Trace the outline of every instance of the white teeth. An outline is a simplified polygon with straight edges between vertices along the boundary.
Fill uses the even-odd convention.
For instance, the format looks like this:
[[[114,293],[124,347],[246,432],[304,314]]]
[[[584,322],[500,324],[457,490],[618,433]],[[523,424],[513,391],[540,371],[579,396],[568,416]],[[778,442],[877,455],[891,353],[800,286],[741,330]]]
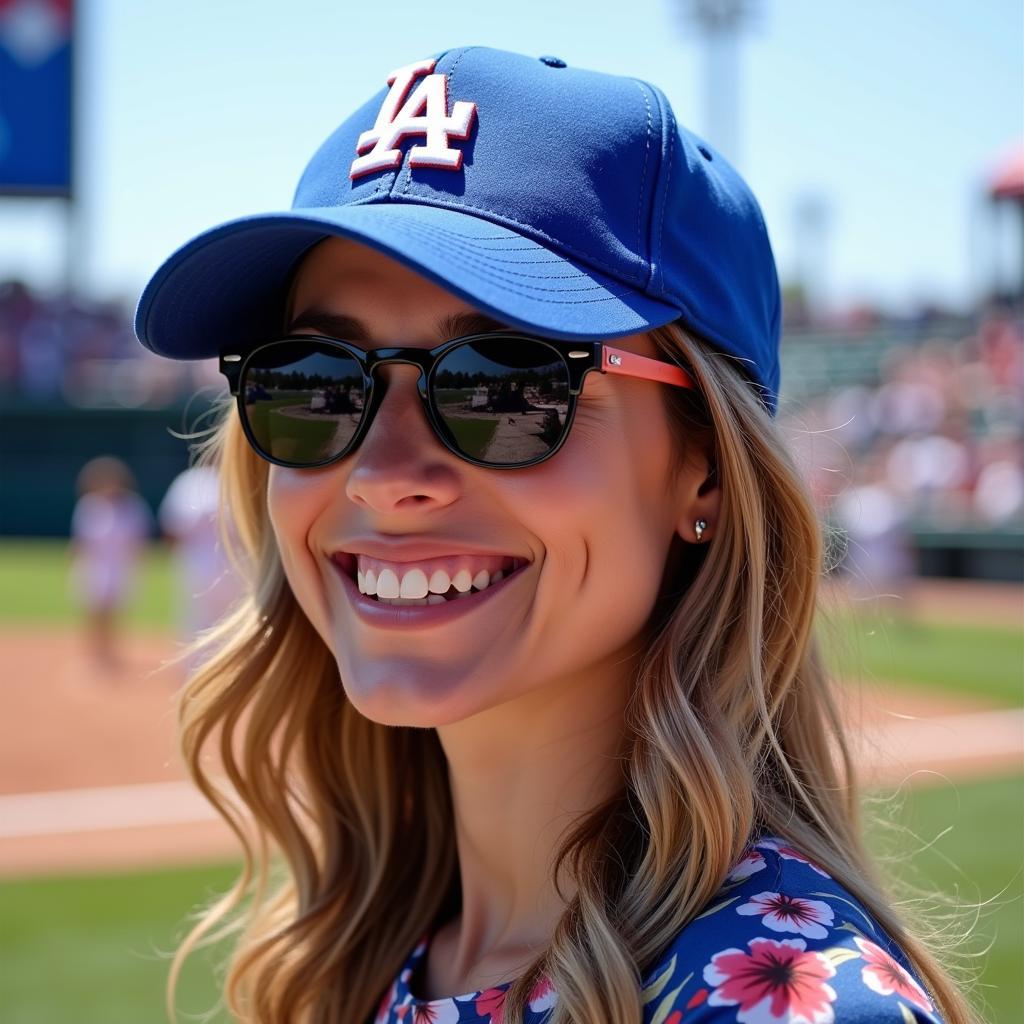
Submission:
[[[422,569],[415,568],[406,572],[402,579],[399,596],[403,598],[411,598],[422,599],[426,597],[428,592],[427,578]]]
[[[381,571],[377,579],[376,595],[380,598],[396,598],[400,596],[400,589],[397,574],[389,568],[381,569]]]
[[[465,593],[469,591],[473,585],[473,579],[468,569],[463,568],[459,570],[453,578],[451,582],[455,589],[461,593]]]
[[[428,589],[432,595],[442,595],[447,592],[451,585],[451,581],[448,575],[443,570],[437,569],[432,575],[429,580]]]
[[[384,603],[421,604],[436,604],[446,599],[445,595],[453,588],[456,592],[455,599],[480,591],[499,582],[525,563],[513,558],[510,569],[497,571],[492,575],[488,570],[480,570],[474,576],[468,568],[462,568],[451,578],[444,570],[436,569],[428,580],[425,571],[419,567],[406,570],[400,581],[396,570],[389,568],[380,569],[379,576],[374,569],[368,568],[365,572],[357,569],[357,582],[360,593],[375,597]]]

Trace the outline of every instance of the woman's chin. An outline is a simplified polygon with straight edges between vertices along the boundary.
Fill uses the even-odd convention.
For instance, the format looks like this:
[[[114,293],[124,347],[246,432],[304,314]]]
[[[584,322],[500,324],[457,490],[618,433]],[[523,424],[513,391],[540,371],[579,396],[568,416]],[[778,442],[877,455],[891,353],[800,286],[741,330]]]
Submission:
[[[366,672],[352,673],[351,669],[339,664],[339,672],[347,699],[362,716],[381,725],[417,728],[435,728],[466,718],[487,706],[480,701],[479,685],[475,687],[475,703],[469,699],[474,692],[474,685],[468,680],[453,684],[450,673],[441,678],[425,673],[406,670],[400,673],[388,673],[379,666]]]

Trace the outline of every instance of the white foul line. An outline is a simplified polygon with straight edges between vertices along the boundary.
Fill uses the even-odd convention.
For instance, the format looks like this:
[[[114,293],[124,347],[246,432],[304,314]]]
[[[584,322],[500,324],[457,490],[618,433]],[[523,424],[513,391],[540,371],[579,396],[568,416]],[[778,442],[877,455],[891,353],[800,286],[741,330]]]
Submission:
[[[172,782],[89,788],[0,796],[0,839],[45,835],[54,835],[161,825],[190,823],[215,819],[219,817],[192,783]]]

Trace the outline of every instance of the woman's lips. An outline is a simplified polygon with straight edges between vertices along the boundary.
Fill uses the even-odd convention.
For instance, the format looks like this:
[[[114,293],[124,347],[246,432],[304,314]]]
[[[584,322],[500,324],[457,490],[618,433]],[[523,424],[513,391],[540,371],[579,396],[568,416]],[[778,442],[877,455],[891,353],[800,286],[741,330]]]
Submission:
[[[357,583],[341,558],[333,558],[332,563],[358,618],[365,624],[378,627],[408,629],[427,628],[461,619],[492,602],[508,589],[529,567],[529,563],[521,566],[498,582],[490,585],[483,590],[472,592],[465,596],[435,604],[421,605],[392,605],[380,602],[373,597],[360,592]]]

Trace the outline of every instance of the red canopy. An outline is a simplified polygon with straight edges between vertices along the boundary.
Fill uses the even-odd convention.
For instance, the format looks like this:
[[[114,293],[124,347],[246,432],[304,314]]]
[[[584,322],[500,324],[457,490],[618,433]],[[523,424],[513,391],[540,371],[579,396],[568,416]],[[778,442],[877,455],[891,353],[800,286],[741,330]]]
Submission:
[[[1005,153],[995,164],[988,177],[988,190],[990,197],[995,199],[1008,198],[1024,198],[1024,143]]]

